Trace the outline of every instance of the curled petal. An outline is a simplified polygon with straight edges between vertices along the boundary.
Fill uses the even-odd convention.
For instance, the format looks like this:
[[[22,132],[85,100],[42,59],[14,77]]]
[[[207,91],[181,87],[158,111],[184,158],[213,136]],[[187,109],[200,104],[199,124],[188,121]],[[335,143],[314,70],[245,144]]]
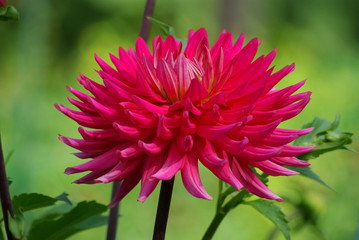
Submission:
[[[237,159],[233,159],[231,167],[233,173],[239,180],[243,185],[246,190],[260,197],[272,200],[280,201],[284,201],[283,200],[271,191],[268,188],[262,181],[260,181],[253,171],[246,165],[242,163],[240,163]]]
[[[186,161],[181,171],[182,179],[184,185],[188,192],[192,194],[193,196],[209,200],[213,200],[213,198],[208,194],[204,188],[199,175],[198,168],[198,161],[193,151],[188,153],[187,154]]]
[[[153,178],[161,180],[168,180],[172,178],[176,173],[182,169],[184,165],[187,160],[187,155],[179,150],[175,142],[173,142],[170,146],[168,156],[165,162],[161,168],[153,175],[152,176]]]

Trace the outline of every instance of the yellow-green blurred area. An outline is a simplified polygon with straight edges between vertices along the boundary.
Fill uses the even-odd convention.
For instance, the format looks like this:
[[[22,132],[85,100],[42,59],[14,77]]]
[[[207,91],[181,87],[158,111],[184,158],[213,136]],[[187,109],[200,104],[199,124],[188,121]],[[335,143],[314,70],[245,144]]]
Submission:
[[[66,191],[72,201],[95,200],[104,204],[109,203],[111,184],[81,185],[70,184],[81,175],[64,175],[64,168],[84,162],[70,154],[75,151],[57,140],[57,134],[78,138],[76,123],[63,115],[54,108],[53,103],[60,103],[68,106],[66,84],[83,91],[76,79],[80,72],[100,82],[95,70],[99,69],[94,59],[94,53],[108,61],[108,53],[117,54],[119,45],[125,48],[133,47],[139,32],[145,0],[109,0],[105,1],[85,0],[68,1],[58,0],[16,0],[8,2],[17,7],[21,15],[21,22],[0,22],[0,129],[5,155],[14,151],[7,165],[8,176],[12,178],[11,193],[38,192],[54,197]],[[313,92],[311,102],[299,116],[285,123],[284,127],[299,128],[317,116],[332,121],[337,112],[341,113],[341,129],[359,135],[359,2],[355,0],[274,0],[270,1],[258,0],[197,0],[157,0],[154,17],[175,27],[177,37],[185,38],[189,29],[206,28],[212,45],[222,29],[228,29],[237,38],[242,31],[246,34],[246,42],[255,37],[261,39],[260,55],[278,47],[278,53],[274,63],[278,70],[288,64],[296,62],[296,70],[280,83],[281,88],[307,78],[303,91],[308,90]],[[358,239],[359,200],[359,168],[358,155],[342,150],[327,154],[311,162],[313,170],[337,191],[331,190],[302,176],[272,177],[269,183],[270,188],[281,197],[295,199],[304,198],[315,208],[319,226],[326,239],[339,240]],[[175,184],[167,232],[167,239],[201,239],[215,212],[215,202],[194,198],[185,190],[178,174]],[[119,221],[118,239],[151,239],[159,190],[159,186],[144,204],[136,201],[139,191],[137,186],[121,203],[121,217]],[[243,205],[231,212],[219,228],[213,239],[239,239],[243,240],[266,239],[275,226],[249,206]],[[210,194],[216,199],[218,185],[216,177],[202,167],[201,174],[204,185]],[[299,230],[292,232],[292,239],[321,239],[312,226],[305,226]],[[75,235],[72,239],[104,239],[106,228],[102,227]],[[285,202],[278,204],[288,216],[295,210]],[[152,36],[159,34],[158,28],[152,27]],[[358,151],[358,141],[351,146]],[[285,239],[279,234],[275,239]]]

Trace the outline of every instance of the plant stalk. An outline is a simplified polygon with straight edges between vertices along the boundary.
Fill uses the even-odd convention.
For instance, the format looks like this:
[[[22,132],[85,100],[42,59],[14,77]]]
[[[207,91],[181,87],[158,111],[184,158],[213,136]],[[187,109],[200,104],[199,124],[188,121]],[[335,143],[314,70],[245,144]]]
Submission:
[[[147,41],[149,36],[150,31],[151,23],[147,18],[148,17],[152,17],[155,5],[155,0],[147,0],[143,16],[141,28],[140,35],[145,41]]]
[[[11,233],[9,227],[9,225],[8,212],[13,219],[14,215],[12,207],[11,199],[10,195],[8,182],[6,173],[5,162],[2,148],[1,139],[1,135],[0,138],[0,190],[1,204],[5,229],[8,240],[13,240],[14,238]]]
[[[174,181],[174,176],[171,180],[163,181],[162,181],[160,193],[157,210],[156,218],[153,236],[153,240],[164,240],[169,212],[171,200]]]
[[[115,240],[116,238],[117,227],[119,214],[119,209],[120,203],[117,203],[114,207],[110,209],[109,217],[108,220],[107,239],[108,240]],[[119,189],[121,185],[121,182],[113,182],[112,191],[112,196],[111,198],[112,200]]]

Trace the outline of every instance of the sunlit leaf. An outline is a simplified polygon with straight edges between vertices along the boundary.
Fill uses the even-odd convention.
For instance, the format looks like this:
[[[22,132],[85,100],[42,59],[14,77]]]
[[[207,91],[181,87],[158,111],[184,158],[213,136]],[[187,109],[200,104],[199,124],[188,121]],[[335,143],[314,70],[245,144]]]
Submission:
[[[246,202],[243,203],[251,206],[259,212],[268,219],[274,223],[283,234],[287,240],[290,240],[290,230],[287,219],[286,219],[285,215],[281,210],[279,206],[275,205],[273,201],[262,199]]]

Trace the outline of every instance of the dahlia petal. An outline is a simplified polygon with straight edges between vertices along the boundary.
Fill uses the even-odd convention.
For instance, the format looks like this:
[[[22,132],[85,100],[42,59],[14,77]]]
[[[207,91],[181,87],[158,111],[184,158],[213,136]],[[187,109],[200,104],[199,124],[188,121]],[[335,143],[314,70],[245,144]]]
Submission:
[[[91,158],[94,158],[100,155],[102,153],[96,153],[98,154],[93,153],[80,152],[74,153],[72,154],[81,159]]]
[[[131,86],[135,76],[137,68],[136,64],[132,61],[131,60],[125,61],[121,60],[112,54],[109,54],[110,58],[116,69],[118,74],[117,74],[115,78],[114,76],[109,74],[106,72],[102,71],[104,74],[105,72],[107,76],[111,76],[113,80],[117,79],[118,80],[113,83],[118,82],[120,82],[127,85]]]
[[[260,161],[267,160],[275,156],[279,155],[282,150],[282,148],[272,148],[268,149],[256,147],[249,145],[247,145],[244,150],[240,153],[239,152],[238,156],[240,159],[244,159],[250,161]]]
[[[189,98],[194,104],[198,104],[199,103],[204,99],[208,97],[208,94],[206,90],[202,85],[200,81],[196,78],[194,79],[192,79],[189,87],[182,99],[184,99]]]
[[[178,145],[174,142],[170,144],[168,156],[162,167],[151,177],[160,180],[168,180],[172,178],[176,173],[182,169],[187,159],[187,157],[185,153],[180,151],[177,146]]]
[[[267,82],[266,85],[264,92],[265,93],[269,91],[271,89],[282,79],[287,75],[293,71],[294,71],[295,65],[294,63],[285,67],[279,71],[270,76],[270,77]]]
[[[118,159],[116,155],[116,148],[112,148],[112,149],[97,157],[89,161],[79,165],[67,168],[65,171],[65,174],[72,174],[87,171],[93,171],[104,170],[113,167],[118,161]]]
[[[181,171],[182,180],[185,187],[189,193],[196,197],[205,199],[209,200],[213,200],[213,198],[208,194],[204,188],[199,175],[198,168],[198,161],[194,152],[192,151],[188,153],[186,158],[187,160],[183,167]]]
[[[238,134],[245,136],[246,136],[251,140],[256,140],[264,138],[274,131],[275,131],[276,127],[280,124],[281,120],[282,119],[279,119],[277,120],[267,124],[261,125],[245,125],[243,128]],[[234,132],[230,134],[235,136],[237,135],[236,132]]]
[[[146,43],[143,39],[142,37],[138,37],[136,41],[136,52],[138,59],[142,59],[141,58],[143,54],[149,61],[152,61],[152,55]]]
[[[145,162],[142,173],[142,180],[140,193],[137,201],[144,202],[147,198],[153,191],[157,185],[159,181],[159,180],[152,177],[152,175],[158,171],[162,166],[167,157],[168,151],[164,151],[160,153],[161,154],[151,156],[151,155],[147,156],[145,160]]]
[[[84,152],[90,153],[94,153],[103,152],[114,146],[114,142],[104,141],[91,141],[79,139],[75,139],[66,137],[59,135],[59,140],[67,145]]]
[[[248,140],[246,137],[242,140],[239,141],[235,140],[232,139],[226,136],[222,137],[222,138],[214,140],[215,145],[229,153],[234,154],[238,154],[243,151],[248,142]]]
[[[283,134],[295,134],[299,136],[305,135],[313,131],[314,129],[314,127],[310,127],[312,128],[300,129],[283,129],[277,128],[273,131],[274,133]]]
[[[197,153],[200,160],[206,163],[207,167],[209,165],[213,167],[219,166],[223,166],[227,161],[227,159],[222,158],[218,156],[217,152],[216,152],[212,143],[206,139],[196,138],[197,145],[196,143],[195,147]]]
[[[107,169],[103,170],[97,171],[90,172],[92,173],[87,174],[79,179],[73,182],[73,183],[80,184],[94,184],[98,182],[94,181],[97,178],[101,176],[107,172],[109,170]]]
[[[226,135],[235,127],[241,124],[242,123],[233,123],[233,124],[218,126],[213,126],[199,125],[198,127],[197,134],[206,139],[212,140],[220,138]]]
[[[155,105],[149,102],[134,95],[133,94],[132,98],[135,103],[140,107],[145,110],[146,110],[149,112],[154,112],[160,114],[166,114],[168,110],[168,107],[164,105],[162,106]]]
[[[188,152],[192,150],[193,145],[194,141],[192,136],[190,135],[184,135],[180,134],[176,137],[176,141],[178,149],[183,152]]]
[[[104,105],[100,103],[93,98],[89,97],[88,102],[90,102],[100,115],[106,119],[111,120],[109,121],[114,121],[119,118],[120,118],[120,115],[118,111],[114,109],[107,107]]]
[[[125,101],[132,100],[132,96],[133,94],[129,91],[122,87],[117,86],[117,85],[112,83],[111,81],[106,81],[108,80],[104,79],[104,83],[106,87],[113,97],[120,101]]]
[[[182,92],[186,92],[189,86],[191,81],[188,71],[188,65],[187,60],[183,53],[180,53],[175,64],[174,68],[177,73],[178,79],[178,83],[180,91],[179,92],[179,98],[183,97],[182,96]]]
[[[136,170],[138,171],[133,171],[131,175],[123,180],[119,189],[108,206],[110,208],[112,208],[116,206],[123,198],[124,197],[138,184],[141,179],[141,169]]]
[[[140,74],[136,74],[137,81],[136,84],[136,91],[138,91],[142,93],[141,95],[147,100],[151,102],[155,102],[164,103],[168,100],[165,99],[161,96],[157,94],[149,84],[147,80]],[[134,90],[133,92],[135,92]]]
[[[194,134],[197,130],[198,126],[195,124],[191,122],[188,111],[184,111],[183,114],[183,124],[181,128],[181,132],[184,134],[189,135]]]
[[[121,181],[127,177],[136,167],[140,164],[142,159],[128,159],[124,161],[119,161],[116,165],[105,174],[95,179],[94,181],[98,183],[102,182],[103,183],[107,183],[115,181]]]
[[[283,148],[282,152],[277,156],[282,157],[292,157],[297,156],[311,151],[317,146],[302,146],[284,145]]]
[[[233,47],[232,52],[230,59],[232,60],[234,56],[235,56],[241,51],[244,41],[245,36],[242,32],[241,34],[237,40]]]
[[[110,74],[115,75],[118,73],[110,66],[104,61],[96,54],[95,55],[95,59],[103,71],[104,71]]]
[[[307,161],[296,159],[298,158],[292,157],[275,157],[271,158],[271,161],[277,164],[284,165],[299,167],[306,167],[310,165]]]
[[[287,176],[299,174],[298,172],[294,171],[276,164],[273,162],[269,160],[264,160],[266,161],[261,161],[253,163],[250,164],[258,168],[265,173],[272,176]]]
[[[158,79],[159,79],[169,99],[173,102],[175,102],[178,98],[178,90],[176,82],[177,76],[176,74],[170,65],[166,63],[163,59],[161,59],[158,65],[157,72]]]
[[[140,114],[133,112],[129,110],[124,110],[124,112],[135,126],[137,127],[148,128],[154,128],[157,124],[157,117],[155,114],[149,115]]]
[[[165,140],[169,140],[173,138],[174,137],[174,133],[166,126],[164,117],[161,115],[158,122],[157,131],[157,137],[159,137]]]
[[[71,104],[72,104],[77,107],[77,108],[83,112],[90,114],[95,114],[97,113],[96,110],[93,109],[87,102],[85,103],[78,101],[69,97],[67,97],[67,98]]]
[[[87,99],[89,95],[87,95],[69,86],[67,86],[67,90],[70,92],[80,100],[83,102],[87,102]]]
[[[232,164],[232,169],[233,173],[239,180],[243,185],[246,190],[260,197],[272,200],[280,201],[284,201],[283,200],[271,191],[264,183],[260,181],[253,171],[246,165],[240,162],[236,159],[233,159]]]
[[[165,141],[160,138],[156,138],[152,141],[154,142],[146,143],[141,140],[138,141],[138,145],[142,150],[151,155],[154,155],[158,154],[167,147],[168,143],[168,141]]]
[[[271,134],[266,137],[256,142],[262,144],[263,144],[274,147],[279,147],[283,145],[287,144],[293,141],[299,137],[299,136],[294,134],[286,135]]]
[[[259,44],[259,40],[255,38],[256,39],[253,39],[245,46],[233,60],[233,69],[235,69],[235,71],[231,74],[234,76],[247,67],[252,61],[257,51]]]
[[[220,107],[216,104],[214,104],[212,110],[210,111],[205,111],[202,115],[200,119],[198,119],[200,124],[204,124],[205,123],[210,124],[214,124],[218,122],[222,122],[220,121],[223,120],[223,119],[219,111]]]
[[[175,55],[174,56],[176,59],[181,52],[182,44],[182,43],[174,38],[172,35],[168,35],[164,42],[164,48],[168,50],[170,54],[171,53]]]
[[[184,51],[185,55],[191,60],[194,58],[199,59],[200,54],[201,55],[203,47],[204,46],[208,48],[209,46],[207,36],[207,34],[204,28],[200,28],[198,31],[194,32],[194,33],[188,40],[187,45]]]
[[[85,128],[79,127],[78,130],[82,137],[86,140],[103,140],[120,140],[120,137],[118,133],[113,129],[108,129],[96,131],[91,131],[83,129]]]
[[[117,153],[119,156],[119,158],[124,159],[126,159],[136,157],[143,153],[143,149],[136,144],[133,144],[128,147],[124,149],[120,150],[119,149]]]
[[[137,141],[141,139],[144,139],[152,135],[154,135],[153,134],[155,130],[153,129],[140,129],[136,127],[132,126],[127,126],[122,124],[118,122],[114,122],[113,125],[114,129],[118,131],[120,135],[123,139],[129,139],[127,140]]]

